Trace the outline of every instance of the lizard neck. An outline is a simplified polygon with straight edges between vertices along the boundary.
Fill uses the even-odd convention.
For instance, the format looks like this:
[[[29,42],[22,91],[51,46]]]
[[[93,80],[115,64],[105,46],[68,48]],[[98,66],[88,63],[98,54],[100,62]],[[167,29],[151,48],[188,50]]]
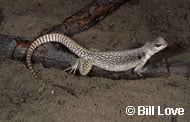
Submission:
[[[145,52],[146,56],[147,60],[148,59],[153,55],[155,54],[151,51],[152,50],[148,48],[147,45],[145,45],[139,49],[141,50],[139,51]]]

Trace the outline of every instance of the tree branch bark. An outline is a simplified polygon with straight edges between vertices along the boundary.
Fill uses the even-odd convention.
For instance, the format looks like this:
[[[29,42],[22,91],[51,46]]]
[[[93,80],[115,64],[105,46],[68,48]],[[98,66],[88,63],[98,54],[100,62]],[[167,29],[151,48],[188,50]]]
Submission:
[[[87,29],[94,25],[101,20],[107,15],[109,14],[124,3],[128,1],[130,0],[127,0],[94,0],[86,6],[81,9],[74,14],[67,18],[60,24],[56,25],[49,29],[46,29],[41,32],[40,36],[49,33],[62,33],[68,36],[72,36],[74,34],[78,33]],[[131,0],[132,1],[138,1],[136,0]],[[135,2],[130,2],[133,3]]]

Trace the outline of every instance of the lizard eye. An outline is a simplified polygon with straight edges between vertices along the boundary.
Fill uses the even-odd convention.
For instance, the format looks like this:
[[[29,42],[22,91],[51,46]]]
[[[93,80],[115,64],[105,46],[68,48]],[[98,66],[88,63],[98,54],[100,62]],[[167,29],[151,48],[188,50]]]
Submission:
[[[163,44],[158,44],[158,43],[154,45],[157,47],[163,46],[161,45]]]

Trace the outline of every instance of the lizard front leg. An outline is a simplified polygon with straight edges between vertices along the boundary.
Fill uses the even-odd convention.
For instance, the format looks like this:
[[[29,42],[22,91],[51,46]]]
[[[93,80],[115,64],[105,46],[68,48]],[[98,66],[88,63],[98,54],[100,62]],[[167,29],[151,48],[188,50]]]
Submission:
[[[144,69],[143,66],[144,66],[146,62],[141,62],[143,63],[139,63],[134,69],[133,72],[138,75],[141,76],[143,75],[141,73],[147,70],[146,66]]]

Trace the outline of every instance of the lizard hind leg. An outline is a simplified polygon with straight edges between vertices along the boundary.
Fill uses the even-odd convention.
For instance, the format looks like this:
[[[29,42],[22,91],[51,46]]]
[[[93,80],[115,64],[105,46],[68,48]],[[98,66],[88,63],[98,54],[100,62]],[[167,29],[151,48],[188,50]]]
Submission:
[[[80,58],[80,62],[79,71],[81,75],[86,75],[91,71],[93,64],[92,65],[92,60],[88,59],[87,60],[82,58]]]
[[[75,74],[76,70],[79,68],[80,62],[80,58],[77,58],[75,64],[70,67],[69,67],[63,70],[66,71],[64,72],[69,71],[69,74],[73,74],[71,73]]]
[[[87,60],[83,58],[77,58],[75,64],[70,67],[65,69],[64,71],[69,71],[69,74],[73,74],[71,73],[75,74],[76,70],[79,69],[80,74],[83,75],[87,75],[90,71],[92,68],[92,61],[89,59]]]

